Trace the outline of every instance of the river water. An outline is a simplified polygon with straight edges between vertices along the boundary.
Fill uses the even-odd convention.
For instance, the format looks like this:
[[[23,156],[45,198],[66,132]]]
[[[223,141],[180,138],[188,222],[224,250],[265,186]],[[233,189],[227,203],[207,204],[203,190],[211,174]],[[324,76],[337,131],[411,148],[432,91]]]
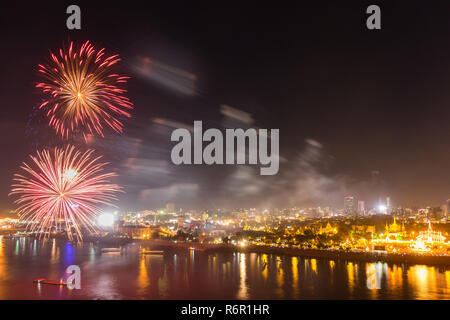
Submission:
[[[101,249],[93,244],[74,245],[65,241],[44,242],[32,239],[0,237],[0,299],[450,299],[450,268],[419,265],[403,265],[318,259],[250,253],[206,253],[191,251],[166,252],[162,255],[141,255],[140,250],[149,248],[139,244],[130,244],[124,247],[121,253],[101,253]],[[33,283],[34,279],[64,280],[67,276],[64,272],[68,266],[76,264],[81,268],[81,290],[70,290],[66,287]]]

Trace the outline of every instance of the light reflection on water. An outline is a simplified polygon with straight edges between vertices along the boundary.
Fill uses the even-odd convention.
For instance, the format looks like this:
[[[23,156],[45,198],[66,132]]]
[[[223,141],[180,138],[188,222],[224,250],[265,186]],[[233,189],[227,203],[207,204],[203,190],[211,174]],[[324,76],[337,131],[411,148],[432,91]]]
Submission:
[[[239,266],[239,274],[240,282],[239,286],[238,299],[248,299],[248,294],[247,289],[248,291],[247,279],[247,275],[246,270],[247,266],[246,261],[246,254],[240,252],[239,257],[239,261],[240,259]]]
[[[298,257],[292,257],[291,259],[292,269],[292,276],[293,292],[294,296],[298,296],[299,291],[298,286],[298,281],[299,283],[298,276]]]
[[[450,268],[433,266],[354,262],[338,260],[314,259],[266,254],[246,253],[207,253],[188,251],[166,252],[162,255],[144,255],[139,252],[148,248],[139,244],[128,245],[119,253],[102,254],[99,247],[92,244],[76,245],[61,241],[52,241],[48,243],[27,239],[11,239],[0,237],[0,299],[450,299]],[[33,279],[42,277],[51,280],[58,280],[65,277],[65,270],[72,263],[81,267],[81,290],[72,290],[62,287],[34,284]]]

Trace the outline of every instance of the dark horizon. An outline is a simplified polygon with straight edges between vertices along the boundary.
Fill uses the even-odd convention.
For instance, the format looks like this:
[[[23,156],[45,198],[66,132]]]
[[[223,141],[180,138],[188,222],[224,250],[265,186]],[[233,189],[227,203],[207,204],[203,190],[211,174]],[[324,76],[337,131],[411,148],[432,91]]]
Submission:
[[[3,107],[0,112],[0,149],[4,152],[0,162],[0,215],[7,215],[15,198],[8,197],[13,175],[37,148],[61,145],[60,141],[33,112],[42,99],[34,87],[38,80],[37,65],[48,60],[49,50],[56,51],[70,40],[78,43],[87,40],[122,58],[121,73],[130,76],[128,95],[135,107],[122,135],[109,134],[105,139],[96,139],[88,144],[107,158],[120,176],[118,182],[125,190],[117,204],[121,210],[139,210],[163,207],[168,201],[187,209],[255,207],[324,206],[343,207],[344,196],[350,194],[366,202],[367,207],[373,206],[377,198],[389,196],[394,206],[439,206],[449,199],[450,163],[449,98],[446,93],[450,87],[450,20],[450,3],[417,1],[405,3],[377,1],[382,11],[382,30],[370,31],[365,26],[367,1],[349,1],[345,5],[327,1],[275,7],[258,3],[217,5],[155,4],[130,3],[118,5],[78,2],[82,12],[82,30],[69,31],[66,27],[66,8],[71,3],[63,1],[50,4],[7,4],[1,15],[3,49],[0,54],[3,70],[0,86]],[[205,128],[280,128],[280,170],[277,176],[259,176],[259,166],[175,166],[170,161],[170,151],[174,144],[169,140],[174,123],[192,127],[194,120],[202,120]],[[223,106],[228,106],[252,116],[253,123],[228,116]],[[148,76],[145,72],[148,63],[161,74]],[[379,177],[373,178],[372,171],[379,171]]]

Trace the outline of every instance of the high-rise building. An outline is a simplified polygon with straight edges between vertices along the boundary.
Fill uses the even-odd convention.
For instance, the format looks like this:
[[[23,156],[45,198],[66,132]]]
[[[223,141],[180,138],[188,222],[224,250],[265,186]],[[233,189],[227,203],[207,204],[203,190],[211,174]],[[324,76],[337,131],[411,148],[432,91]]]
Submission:
[[[365,214],[365,202],[363,201],[358,201],[358,214],[364,216]]]
[[[442,206],[442,214],[443,218],[447,218],[449,217],[450,203],[450,199],[446,200],[444,204]]]
[[[386,211],[389,215],[392,212],[391,201],[390,202],[390,197],[388,197],[390,196],[386,197]]]
[[[355,213],[355,200],[353,196],[346,196],[344,199],[344,213],[347,214],[351,214]]]

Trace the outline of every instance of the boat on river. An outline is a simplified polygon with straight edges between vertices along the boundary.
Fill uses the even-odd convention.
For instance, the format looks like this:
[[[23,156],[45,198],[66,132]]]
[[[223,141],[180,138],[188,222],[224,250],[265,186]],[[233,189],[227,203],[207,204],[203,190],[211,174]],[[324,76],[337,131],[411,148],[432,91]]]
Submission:
[[[62,280],[58,281],[46,280],[48,279],[42,278],[38,278],[34,280],[35,283],[42,284],[56,285],[61,286],[67,286],[67,283],[63,283]]]
[[[165,252],[161,250],[144,250],[140,253],[144,254],[155,255],[161,255]]]
[[[114,253],[121,252],[121,248],[102,248],[101,251],[103,253]]]

